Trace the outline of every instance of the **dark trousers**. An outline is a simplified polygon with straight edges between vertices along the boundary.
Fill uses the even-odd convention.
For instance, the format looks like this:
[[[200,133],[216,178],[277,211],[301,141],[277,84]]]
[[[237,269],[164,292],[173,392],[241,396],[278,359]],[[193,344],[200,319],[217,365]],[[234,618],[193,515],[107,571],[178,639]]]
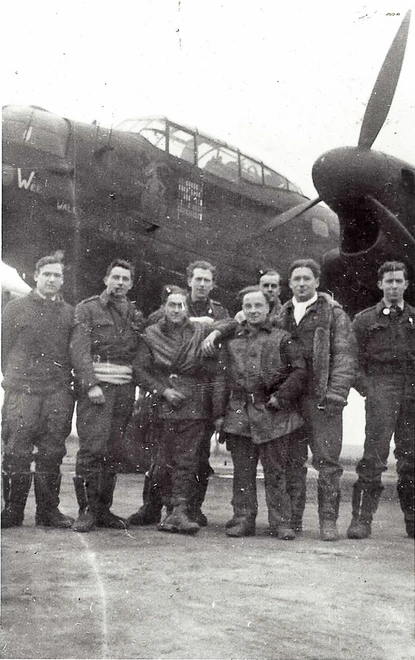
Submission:
[[[285,472],[287,456],[288,436],[262,444],[254,444],[250,438],[241,436],[227,436],[227,447],[231,453],[234,468],[233,481],[233,494],[232,503],[235,517],[253,521],[256,517],[258,509],[256,476],[258,461],[261,460],[264,472],[265,492],[270,528],[276,530],[282,525],[289,525],[291,516],[290,500],[286,490]]]
[[[287,473],[288,489],[292,496],[294,525],[301,522],[305,504],[306,491],[307,455],[309,446],[312,453],[312,465],[319,472],[318,482],[318,490],[319,512],[320,518],[337,519],[340,499],[340,478],[343,471],[340,462],[343,426],[341,409],[334,414],[328,414],[323,410],[318,409],[318,398],[309,395],[302,398],[301,410],[305,423],[304,427],[295,432],[289,444]]]
[[[358,463],[357,470],[360,480],[381,482],[381,475],[387,468],[387,463],[392,435],[394,432],[395,448],[395,456],[397,460],[397,470],[399,478],[405,480],[413,478],[414,472],[415,414],[415,379],[404,375],[377,375],[370,380],[368,394],[366,400],[366,432],[363,457]]]
[[[135,393],[135,388],[134,384],[115,385],[99,383],[105,397],[105,404],[92,404],[86,393],[82,394],[77,404],[77,429],[79,437],[79,448],[76,461],[76,474],[86,479],[91,474],[99,472],[103,469],[107,472],[112,473],[116,472],[116,466],[118,462],[118,451],[133,410]]]
[[[415,464],[414,455],[415,433],[415,377],[403,374],[391,374],[389,375],[378,375],[370,377],[366,405],[366,431],[363,458],[359,461],[356,469],[358,476],[357,487],[364,489],[381,491],[381,475],[387,468],[387,463],[392,435],[394,433],[396,465],[398,477],[397,488],[400,504],[406,520],[415,520]]]
[[[65,442],[71,431],[72,419],[74,407],[74,397],[68,388],[60,388],[49,394],[29,394],[24,392],[12,390],[6,392],[3,410],[3,431],[4,447],[3,470],[7,473],[20,473],[29,471],[31,462],[35,461],[37,472],[52,473],[58,474],[62,460],[66,453]],[[32,454],[36,445],[38,453]]]
[[[206,424],[204,420],[164,420],[159,420],[159,434],[153,479],[161,489],[163,504],[175,506],[182,503],[187,503],[193,498],[197,485],[196,477],[198,469],[200,447],[205,436],[205,428]]]

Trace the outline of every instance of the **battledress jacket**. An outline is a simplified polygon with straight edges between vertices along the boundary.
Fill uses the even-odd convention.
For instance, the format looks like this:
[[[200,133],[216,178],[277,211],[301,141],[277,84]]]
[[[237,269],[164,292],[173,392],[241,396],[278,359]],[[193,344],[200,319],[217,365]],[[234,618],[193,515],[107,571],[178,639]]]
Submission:
[[[301,425],[302,421],[295,409],[304,387],[306,374],[304,361],[300,347],[287,332],[273,328],[269,320],[256,330],[251,331],[245,321],[236,328],[235,337],[225,342],[219,362],[217,376],[215,380],[213,402],[215,418],[225,417],[222,431],[226,434],[250,437],[255,444],[267,443],[291,432]],[[276,410],[267,406],[271,393],[275,395],[281,410]]]
[[[138,384],[150,393],[157,406],[157,414],[160,419],[185,420],[196,420],[207,419],[210,413],[209,402],[209,376],[201,351],[201,345],[203,340],[212,329],[211,325],[195,324],[187,320],[178,332],[174,332],[164,317],[163,318],[156,323],[146,328],[144,335],[145,341],[141,342],[133,366]],[[173,388],[185,395],[185,399],[179,406],[174,406],[163,397],[163,391],[168,388]]]
[[[399,312],[397,318],[391,321],[389,310],[381,300],[377,305],[366,309],[357,314],[353,322],[353,328],[357,339],[359,362],[359,368],[355,386],[362,395],[366,397],[367,391],[368,378],[374,378],[378,375],[387,375],[404,374],[409,376],[415,392],[415,308],[405,302],[403,310]]]
[[[330,401],[340,405],[346,404],[350,388],[354,384],[357,368],[357,346],[350,319],[340,305],[324,293],[319,291],[317,301],[310,306],[297,327],[294,317],[294,307],[291,300],[284,304],[274,322],[279,327],[289,332],[302,346],[307,368],[307,394],[314,396],[321,402]]]
[[[94,296],[79,303],[75,310],[75,326],[71,340],[70,349],[76,377],[83,391],[88,391],[91,387],[101,384],[94,371],[94,362],[103,362],[121,365],[132,365],[144,327],[144,321],[141,313],[130,300],[126,301],[127,307],[125,319],[121,317],[107,293],[103,291],[99,296]]]
[[[74,308],[59,298],[53,301],[42,298],[34,291],[22,298],[12,300],[6,305],[2,317],[2,367],[4,378],[2,387],[35,393],[51,393],[59,387],[70,387],[72,379],[69,351],[69,342],[74,323]]]

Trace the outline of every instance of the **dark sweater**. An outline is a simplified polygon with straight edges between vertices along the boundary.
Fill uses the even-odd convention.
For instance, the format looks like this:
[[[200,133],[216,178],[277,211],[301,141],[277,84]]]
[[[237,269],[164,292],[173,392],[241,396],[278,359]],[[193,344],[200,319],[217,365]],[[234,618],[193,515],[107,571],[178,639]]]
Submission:
[[[2,369],[4,377],[3,387],[22,390],[32,393],[46,393],[54,391],[58,387],[69,386],[72,378],[69,356],[69,343],[74,321],[74,308],[61,300],[50,301],[42,298],[35,292],[31,292],[28,296],[10,301],[4,309],[2,321]]]

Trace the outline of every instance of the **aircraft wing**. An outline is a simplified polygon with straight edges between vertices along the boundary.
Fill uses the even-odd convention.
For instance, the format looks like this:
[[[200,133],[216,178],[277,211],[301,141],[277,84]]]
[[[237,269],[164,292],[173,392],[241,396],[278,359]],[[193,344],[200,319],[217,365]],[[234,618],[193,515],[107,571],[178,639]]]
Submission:
[[[26,295],[31,291],[31,287],[21,278],[16,269],[13,268],[1,261],[0,264],[0,275],[2,292],[7,292],[14,296],[22,296]]]

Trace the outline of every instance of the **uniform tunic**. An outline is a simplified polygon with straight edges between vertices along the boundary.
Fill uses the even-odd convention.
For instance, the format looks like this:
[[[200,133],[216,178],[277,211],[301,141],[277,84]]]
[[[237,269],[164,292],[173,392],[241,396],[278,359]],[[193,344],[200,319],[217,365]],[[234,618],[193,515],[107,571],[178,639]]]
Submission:
[[[394,433],[399,488],[399,483],[414,482],[415,403],[415,309],[405,302],[403,310],[388,309],[382,301],[377,304],[356,315],[353,325],[358,344],[359,358],[359,368],[356,388],[366,399],[366,433],[363,458],[358,464],[357,471],[361,480],[371,482],[380,482],[382,472],[386,470],[391,438]]]
[[[37,292],[31,292],[28,296],[10,301],[5,307],[2,320],[2,365],[4,377],[3,386],[6,392],[3,413],[3,437],[5,441],[4,468],[19,472],[29,471],[34,445],[39,449],[35,457],[37,471],[56,472],[66,452],[65,441],[70,433],[74,402],[71,367],[69,356],[69,343],[74,321],[74,309],[60,299],[50,300],[42,298]]]
[[[100,471],[104,462],[110,471],[114,471],[117,463],[117,451],[133,410],[135,390],[135,385],[133,381],[122,384],[112,384],[101,380],[99,374],[100,370],[99,365],[118,365],[122,367],[131,367],[138,347],[144,324],[142,315],[130,301],[126,300],[120,305],[112,300],[105,291],[100,295],[87,299],[78,304],[75,311],[75,326],[70,347],[71,355],[80,389],[77,411],[77,424],[80,446],[77,456],[76,470],[78,475],[85,477],[91,472]],[[104,392],[105,404],[95,404],[90,401],[87,391],[98,384]]]

